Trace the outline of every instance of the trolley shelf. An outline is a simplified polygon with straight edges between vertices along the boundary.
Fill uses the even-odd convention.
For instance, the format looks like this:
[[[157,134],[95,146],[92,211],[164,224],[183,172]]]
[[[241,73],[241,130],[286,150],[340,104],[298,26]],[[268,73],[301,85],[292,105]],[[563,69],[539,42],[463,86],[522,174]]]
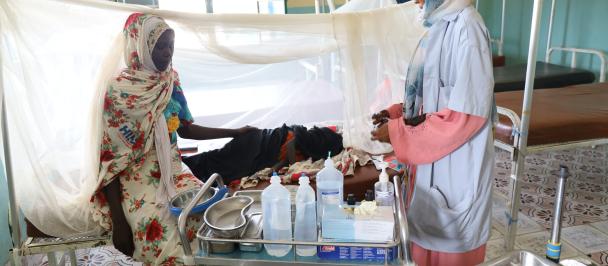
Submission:
[[[197,231],[197,238],[199,242],[199,252],[193,255],[189,245],[182,245],[184,249],[184,264],[189,265],[239,265],[252,266],[297,265],[401,265],[411,265],[407,240],[408,235],[403,196],[403,191],[400,178],[396,175],[393,179],[395,190],[395,203],[393,209],[395,220],[395,234],[393,241],[381,243],[355,242],[333,242],[323,241],[321,237],[316,242],[278,240],[274,241],[259,239],[230,239],[211,237],[205,224]],[[295,251],[296,245],[348,247],[364,247],[384,249],[384,259],[374,260],[336,260],[321,258],[314,256],[298,256]],[[211,243],[241,243],[280,244],[293,246],[288,254],[282,257],[275,257],[268,255],[264,249],[259,252],[244,252],[237,249],[229,253],[223,254],[209,252]],[[178,220],[180,236],[183,240],[187,239],[185,231],[185,223],[187,215],[210,186],[219,175],[215,174],[209,178],[204,186],[183,211]],[[389,259],[389,249],[396,253]]]

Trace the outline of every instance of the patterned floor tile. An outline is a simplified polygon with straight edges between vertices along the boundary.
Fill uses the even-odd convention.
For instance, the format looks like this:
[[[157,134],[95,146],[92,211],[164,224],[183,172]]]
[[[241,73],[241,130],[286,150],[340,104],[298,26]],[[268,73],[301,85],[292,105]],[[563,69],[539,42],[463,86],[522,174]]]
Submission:
[[[539,255],[544,256],[546,252],[546,246],[547,242],[550,238],[550,233],[547,231],[540,232],[530,234],[521,235],[516,238],[516,244],[519,249],[527,250]],[[572,246],[570,244],[562,242],[562,249],[561,258],[569,258],[578,256],[583,255]]]
[[[506,252],[504,246],[504,240],[502,239],[494,239],[496,240],[491,240],[487,242],[486,247],[486,252],[485,261],[489,261],[499,257],[505,254],[506,254]]]
[[[604,221],[600,222],[594,223],[589,224],[602,232],[606,234],[608,234],[608,221]]]
[[[598,252],[607,251],[608,249],[608,235],[601,232],[597,229],[589,225],[583,225],[577,226],[562,229],[562,238],[567,241],[571,244],[576,248],[586,254],[590,254]]]
[[[537,223],[535,221],[524,215],[520,212],[518,216],[518,221],[519,219],[518,226],[517,235],[519,235],[542,231],[544,228]],[[493,218],[497,225],[496,229],[504,235],[506,231],[506,227],[508,219],[504,213],[494,214]]]
[[[607,266],[608,266],[608,252],[597,252],[599,253],[594,253],[589,255],[590,258],[594,261],[600,265]]]
[[[491,230],[490,240],[499,239],[503,239],[504,237],[502,233],[500,233],[497,229],[493,228]]]

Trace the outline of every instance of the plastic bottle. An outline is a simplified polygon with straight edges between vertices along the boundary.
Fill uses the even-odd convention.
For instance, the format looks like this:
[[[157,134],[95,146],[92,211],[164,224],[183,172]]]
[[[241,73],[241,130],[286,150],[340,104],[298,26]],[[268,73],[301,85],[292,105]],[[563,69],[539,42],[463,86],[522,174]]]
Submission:
[[[317,220],[320,225],[325,209],[338,209],[343,199],[343,180],[344,178],[341,172],[336,169],[330,155],[330,153],[325,161],[323,169],[317,173],[316,179],[317,195]]]
[[[394,202],[394,188],[392,184],[389,180],[389,176],[386,172],[386,164],[382,170],[381,174],[379,176],[379,181],[375,183],[374,188],[375,199],[377,206],[392,206]]]
[[[262,196],[263,232],[263,238],[266,240],[284,240],[291,241],[292,237],[291,210],[290,193],[285,187],[281,185],[281,179],[275,172],[270,181],[270,185],[262,191]],[[272,256],[279,257],[287,255],[291,249],[291,245],[264,244],[264,246],[268,254]]]
[[[306,175],[302,175],[299,179],[299,187],[296,194],[296,210],[295,233],[295,239],[301,241],[309,241],[313,242],[317,240],[316,207],[315,192],[309,184],[309,179]],[[297,255],[302,256],[315,256],[317,247],[313,246],[297,245],[296,248]]]

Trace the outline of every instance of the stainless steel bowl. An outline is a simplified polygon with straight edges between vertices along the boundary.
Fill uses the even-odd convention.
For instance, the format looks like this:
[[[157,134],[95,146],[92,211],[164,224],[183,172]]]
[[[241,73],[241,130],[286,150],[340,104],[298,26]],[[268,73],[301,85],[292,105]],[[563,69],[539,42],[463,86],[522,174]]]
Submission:
[[[195,189],[191,189],[177,194],[171,201],[171,207],[182,208],[186,207],[186,206],[193,198],[198,192],[200,190],[197,188]],[[207,191],[199,201],[196,205],[200,204],[208,200],[213,197],[214,194],[216,193],[217,189],[212,188]]]
[[[515,265],[524,266],[558,266],[558,265],[548,260],[529,251],[520,250],[518,251],[513,251],[498,258],[489,262],[481,264],[487,266],[511,266]]]
[[[240,237],[247,224],[247,218],[246,213],[254,201],[251,197],[245,196],[234,196],[219,201],[210,206],[204,214],[204,221],[211,229],[215,235],[224,238],[233,238]]]
[[[202,213],[209,207],[214,203],[218,201],[223,198],[227,192],[227,188],[223,187],[219,189],[217,188],[211,188],[205,192],[205,193],[197,203],[193,209],[192,208],[191,214],[195,214]],[[169,211],[174,215],[178,217],[184,207],[185,208],[188,203],[190,203],[195,196],[200,190],[198,187],[193,189],[187,190],[179,193],[171,199]]]

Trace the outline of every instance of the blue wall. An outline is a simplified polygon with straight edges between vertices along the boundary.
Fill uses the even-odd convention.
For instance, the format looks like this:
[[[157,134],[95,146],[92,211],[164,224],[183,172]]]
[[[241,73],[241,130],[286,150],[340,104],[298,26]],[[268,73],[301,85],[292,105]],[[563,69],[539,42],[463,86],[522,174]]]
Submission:
[[[2,163],[0,163],[0,265],[5,265],[8,259],[8,250],[12,247],[10,234],[8,226],[8,195],[6,179],[4,173],[4,168]]]
[[[608,0],[557,0],[552,39],[552,46],[560,46],[595,49],[608,53]],[[533,1],[529,0],[506,0],[507,4],[505,20],[505,37],[504,52],[507,59],[507,64],[521,63],[527,60]],[[498,38],[500,31],[501,0],[480,0],[479,8],[493,37]],[[538,51],[538,59],[544,61],[550,14],[551,0],[544,0]],[[580,55],[577,60],[577,67],[593,70],[598,77],[600,65],[599,59],[584,55]],[[563,53],[554,52],[550,61],[564,65],[570,65],[570,56]]]

